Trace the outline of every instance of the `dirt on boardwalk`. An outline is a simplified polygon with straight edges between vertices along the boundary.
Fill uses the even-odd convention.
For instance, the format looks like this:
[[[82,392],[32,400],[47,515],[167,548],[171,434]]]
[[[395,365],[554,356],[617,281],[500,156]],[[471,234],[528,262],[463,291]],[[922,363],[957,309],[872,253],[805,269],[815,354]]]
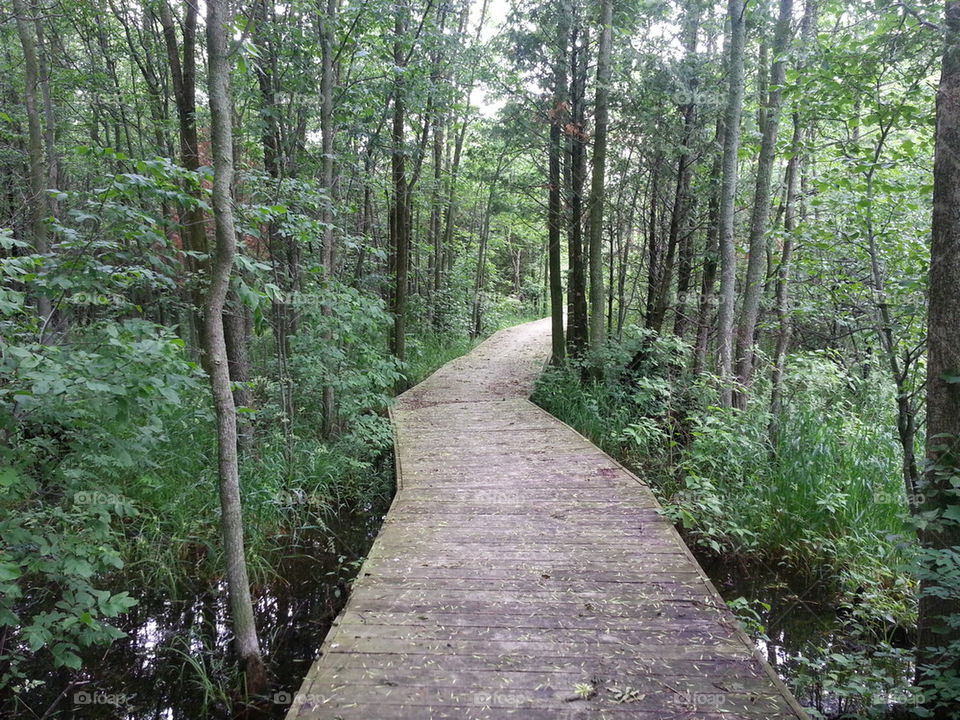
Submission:
[[[508,718],[567,720],[594,718],[769,720],[807,717],[754,648],[659,508],[651,490],[590,442],[527,400],[549,354],[551,325],[547,319],[503,330],[398,398],[393,414],[398,466],[398,494],[341,615],[328,636],[287,717],[361,719]]]

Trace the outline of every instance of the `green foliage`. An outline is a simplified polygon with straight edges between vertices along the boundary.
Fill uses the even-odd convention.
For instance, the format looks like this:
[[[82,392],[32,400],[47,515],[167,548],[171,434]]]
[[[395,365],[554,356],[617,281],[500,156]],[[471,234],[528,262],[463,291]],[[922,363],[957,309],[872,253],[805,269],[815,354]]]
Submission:
[[[919,684],[926,701],[925,705],[930,711],[954,709],[960,699],[960,678],[955,667],[955,659],[960,656],[960,642],[940,640],[928,656],[933,659],[918,666]],[[932,598],[948,607],[956,607],[960,599],[960,549],[955,547],[940,549],[924,548],[920,551],[914,571],[916,577],[923,583],[922,596]],[[936,635],[948,631],[955,636],[960,623],[960,613],[946,613],[932,629]],[[956,516],[938,521],[942,523],[958,523]],[[960,478],[956,478],[952,486],[960,489]],[[957,510],[955,504],[950,510]]]
[[[8,467],[0,471],[0,504],[4,511],[0,527],[0,626],[5,626],[6,639],[0,659],[0,686],[15,685],[25,679],[20,669],[25,656],[48,652],[54,667],[80,668],[80,648],[109,642],[124,635],[108,622],[137,602],[125,592],[115,593],[101,587],[98,577],[123,567],[112,522],[135,516],[135,511],[124,499],[99,493],[78,493],[60,505],[50,507],[39,501],[43,491],[36,481]]]
[[[99,324],[80,330],[71,346],[26,345],[4,346],[0,360],[0,430],[7,440],[0,448],[0,462],[6,468],[0,476],[0,565],[3,581],[0,623],[12,626],[16,640],[5,644],[3,685],[16,680],[23,657],[42,651],[51,652],[53,664],[79,668],[79,648],[106,643],[122,635],[105,620],[118,616],[135,601],[125,592],[115,593],[103,588],[104,577],[123,569],[123,527],[134,528],[138,521],[137,504],[121,492],[118,479],[150,464],[149,458],[165,440],[161,413],[179,405],[182,395],[196,390],[196,369],[182,358],[182,343],[165,330],[144,321],[129,320],[121,324]]]

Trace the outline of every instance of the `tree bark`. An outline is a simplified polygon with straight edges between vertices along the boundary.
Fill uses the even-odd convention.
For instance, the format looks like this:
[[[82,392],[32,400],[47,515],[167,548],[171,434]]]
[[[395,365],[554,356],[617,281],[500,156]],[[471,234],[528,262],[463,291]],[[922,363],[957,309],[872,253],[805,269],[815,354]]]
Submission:
[[[738,162],[744,89],[744,50],[746,35],[745,14],[746,0],[728,0],[728,19],[730,26],[730,39],[727,56],[728,62],[728,91],[724,115],[725,137],[723,154],[719,214],[720,285],[718,324],[720,399],[723,407],[728,408],[733,405],[733,344],[736,273],[735,222],[735,206],[737,187]]]
[[[716,279],[719,257],[719,210],[722,150],[725,132],[722,118],[718,119],[714,143],[716,147],[710,173],[710,194],[708,212],[708,223],[704,253],[704,260],[698,306],[697,333],[694,350],[693,371],[696,376],[704,372],[710,343],[710,332],[712,325],[712,317],[716,300]]]
[[[694,74],[686,83],[687,96],[679,106],[683,121],[681,136],[681,148],[677,162],[675,194],[672,208],[666,255],[663,270],[658,279],[658,285],[655,295],[654,311],[647,326],[659,332],[665,319],[669,304],[673,267],[679,250],[680,256],[680,266],[678,270],[677,297],[678,305],[674,322],[676,335],[682,334],[684,324],[686,299],[692,268],[692,239],[689,230],[689,219],[691,211],[690,188],[693,172],[693,154],[691,149],[697,117],[696,93],[699,85],[698,79]],[[692,66],[695,55],[701,8],[699,0],[694,0],[687,4],[684,20],[683,43],[689,72],[694,72]]]
[[[560,124],[562,115],[561,108],[566,87],[566,46],[568,39],[569,2],[560,0],[557,30],[557,53],[554,70],[552,106],[549,113],[550,121],[548,151],[548,258],[550,299],[552,324],[552,361],[559,364],[565,356],[562,277],[561,272],[561,227],[563,220],[561,193],[561,171],[562,133]]]
[[[35,18],[35,25],[37,44],[37,55],[39,74],[39,82],[43,105],[44,127],[44,139],[47,180],[47,189],[62,189],[60,183],[60,164],[56,144],[57,129],[56,116],[50,85],[50,66],[46,45],[42,20],[39,16]],[[52,198],[48,198],[49,207],[52,214],[57,215],[58,203]],[[35,1],[33,7],[37,12],[37,6]]]
[[[407,309],[409,254],[410,245],[409,234],[409,209],[407,181],[405,163],[405,95],[406,91],[404,79],[405,59],[403,44],[407,23],[407,7],[402,3],[398,3],[395,13],[393,50],[395,70],[392,127],[392,142],[391,169],[393,192],[390,219],[391,249],[394,260],[394,284],[391,307],[394,319],[391,347],[392,354],[401,361],[405,358],[406,313]]]
[[[236,248],[236,239],[231,192],[233,177],[232,107],[228,47],[229,15],[228,0],[207,0],[208,90],[209,94],[214,178],[211,201],[215,225],[216,250],[210,268],[210,275],[204,308],[203,359],[210,381],[217,421],[218,462],[222,528],[235,646],[247,679],[246,690],[252,695],[266,686],[266,672],[260,653],[246,567],[237,448],[237,418],[230,382],[223,322],[223,314]]]
[[[793,236],[796,228],[795,209],[798,180],[803,140],[802,124],[798,113],[793,113],[793,136],[791,144],[791,156],[786,169],[785,182],[784,220],[783,225],[784,235],[780,260],[776,275],[775,304],[778,323],[778,332],[771,377],[770,419],[768,429],[768,434],[772,449],[777,446],[783,391],[786,357],[792,333],[790,314],[789,284],[794,241]]]
[[[604,306],[605,302],[602,229],[605,192],[605,172],[607,148],[608,103],[611,74],[612,19],[612,0],[601,0],[600,9],[601,33],[598,52],[595,121],[590,203],[589,271],[590,277],[590,318],[589,329],[591,350],[599,350],[605,341],[605,325]]]
[[[955,514],[960,506],[953,482],[960,472],[960,327],[957,320],[960,315],[960,216],[960,33],[960,0],[946,2],[945,47],[937,103],[937,118],[931,253],[929,279],[927,387],[927,470],[924,478],[922,511],[939,513],[940,519],[924,526],[920,533],[921,544],[928,552],[955,551],[960,544],[960,522],[941,516],[949,510]],[[949,673],[960,674],[960,625],[960,598],[956,588],[939,596],[935,588],[949,581],[928,577],[922,579],[918,626],[918,681],[934,680]],[[960,698],[944,698],[946,706],[935,709],[937,718],[956,717]],[[935,572],[938,566],[932,561],[929,568]]]
[[[49,251],[49,245],[46,220],[49,213],[49,204],[47,196],[47,169],[44,157],[44,145],[38,98],[40,79],[35,40],[29,17],[29,10],[24,0],[13,0],[13,11],[16,18],[17,30],[24,57],[25,100],[28,128],[28,154],[29,196],[27,200],[31,241],[35,252],[42,255]],[[50,298],[40,296],[35,299],[42,327],[46,327],[52,311]]]
[[[327,195],[324,201],[321,218],[324,224],[322,261],[327,282],[332,286],[336,276],[336,254],[333,207],[335,187],[334,141],[335,135],[333,96],[335,78],[333,46],[338,0],[327,0],[325,17],[321,18],[321,106],[320,110],[322,158],[321,167],[322,185]],[[334,435],[337,423],[337,410],[335,392],[332,384],[326,383],[322,391],[322,419],[324,436],[329,437]],[[333,314],[333,306],[328,302],[322,305],[321,314],[329,320]],[[333,343],[333,336],[328,331],[322,339],[328,343]]]
[[[568,230],[568,261],[569,265],[567,335],[568,352],[573,356],[580,356],[587,348],[589,335],[585,261],[583,243],[583,193],[586,171],[585,89],[588,40],[586,31],[581,38],[579,14],[572,28],[570,40],[571,74],[570,90],[571,116],[568,128],[569,161]]]
[[[769,74],[769,93],[763,113],[762,138],[758,162],[749,240],[749,251],[743,302],[738,331],[736,354],[738,389],[734,399],[739,407],[745,407],[747,399],[744,389],[751,383],[753,373],[755,337],[763,286],[766,257],[766,237],[770,210],[771,184],[782,102],[782,89],[785,82],[786,56],[789,47],[793,5],[792,0],[780,0],[772,51],[773,59]]]

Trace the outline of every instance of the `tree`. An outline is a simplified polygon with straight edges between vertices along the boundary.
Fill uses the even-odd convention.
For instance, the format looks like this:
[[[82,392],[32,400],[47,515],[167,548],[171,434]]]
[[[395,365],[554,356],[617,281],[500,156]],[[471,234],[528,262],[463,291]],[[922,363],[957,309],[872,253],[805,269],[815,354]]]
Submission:
[[[929,279],[927,393],[927,467],[922,488],[925,499],[922,509],[925,520],[919,536],[935,573],[927,574],[922,583],[918,629],[918,681],[936,688],[941,678],[952,678],[952,697],[942,698],[934,691],[928,701],[940,718],[955,717],[960,701],[956,685],[960,671],[960,590],[950,587],[950,573],[937,578],[936,569],[956,568],[960,546],[960,505],[956,483],[960,473],[960,324],[960,286],[956,283],[960,273],[960,0],[949,0],[946,4],[945,41],[937,104],[936,147],[934,166],[934,197]]]
[[[724,407],[731,407],[733,403],[733,339],[736,278],[735,211],[742,110],[744,90],[744,49],[746,34],[746,0],[728,0],[729,40],[727,54],[728,87],[724,117],[724,142],[721,169],[722,174],[719,210],[719,233],[720,277],[718,330],[719,358],[718,373],[721,385],[721,402]]]
[[[552,354],[554,362],[559,363],[564,358],[565,352],[563,313],[563,294],[561,270],[561,230],[563,219],[561,192],[562,115],[566,85],[566,48],[568,40],[570,7],[568,1],[559,0],[558,8],[556,42],[551,105],[548,115],[550,122],[548,146],[548,207],[547,214],[548,236],[548,261],[549,289],[552,325]]]
[[[231,191],[234,173],[232,115],[233,109],[230,81],[231,70],[228,49],[228,34],[230,26],[229,0],[207,0],[208,89],[211,115],[211,133],[214,176],[212,194],[212,206],[215,228],[215,250],[211,264],[204,308],[203,338],[204,366],[209,376],[217,422],[218,467],[222,530],[226,562],[227,579],[236,649],[247,679],[247,692],[256,693],[266,686],[266,673],[260,652],[246,566],[237,448],[237,414],[231,389],[223,322],[223,313],[236,251],[236,232]]]
[[[589,33],[582,26],[581,8],[577,7],[570,29],[570,117],[567,126],[567,149],[564,168],[567,202],[568,265],[569,269],[567,288],[568,292],[567,343],[570,355],[579,356],[586,350],[589,340],[589,315],[587,303],[587,288],[583,238],[584,218],[583,195],[586,172],[586,148],[587,136],[585,116],[585,91],[588,61]]]
[[[334,29],[337,17],[337,0],[327,0],[326,12],[321,21],[321,73],[320,94],[321,108],[320,115],[322,139],[321,144],[322,157],[321,164],[322,184],[327,194],[323,209],[322,220],[324,224],[323,247],[323,264],[327,279],[332,282],[336,276],[336,255],[334,225],[334,200],[335,178],[334,145],[335,136],[333,95],[335,82]],[[333,386],[328,384],[323,391],[324,432],[329,436],[333,434],[336,421],[336,400]],[[332,314],[332,309],[328,303],[323,306],[323,314],[329,318]]]
[[[605,338],[605,321],[604,308],[605,304],[603,254],[603,211],[607,146],[607,136],[612,34],[612,0],[602,0],[600,6],[600,17],[601,31],[597,65],[597,83],[595,103],[595,122],[590,204],[589,266],[590,272],[590,349],[597,350],[602,346]]]
[[[753,375],[755,334],[764,284],[765,267],[767,259],[767,234],[770,209],[771,186],[785,78],[786,58],[789,48],[793,7],[793,0],[780,0],[772,50],[773,58],[769,74],[769,89],[766,103],[761,112],[762,141],[757,163],[756,180],[750,229],[748,259],[745,281],[745,287],[736,346],[736,371],[738,384],[742,387],[749,385]],[[743,407],[747,397],[741,390],[736,393],[737,404]]]
[[[44,157],[43,135],[38,98],[40,79],[36,48],[36,40],[24,0],[14,0],[13,5],[17,29],[24,57],[25,95],[25,105],[28,123],[28,144],[29,192],[28,203],[32,244],[37,253],[43,254],[49,251],[46,219],[49,207],[47,196],[47,169]],[[51,315],[52,307],[49,298],[40,295],[37,299],[37,311],[45,326]]]

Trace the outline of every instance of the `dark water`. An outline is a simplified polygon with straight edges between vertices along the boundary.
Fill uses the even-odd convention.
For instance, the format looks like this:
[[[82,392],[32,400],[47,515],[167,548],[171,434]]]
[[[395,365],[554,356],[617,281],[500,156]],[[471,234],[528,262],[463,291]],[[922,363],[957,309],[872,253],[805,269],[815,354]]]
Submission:
[[[238,679],[231,651],[227,597],[224,587],[184,588],[178,601],[145,590],[120,626],[129,636],[86,655],[82,672],[36,667],[29,674],[39,683],[16,698],[0,697],[0,715],[13,718],[119,720],[225,720],[229,718],[282,719],[333,620],[345,602],[352,581],[379,528],[390,501],[386,496],[374,505],[328,517],[325,527],[300,537],[297,544],[287,546],[274,582],[254,589],[259,636],[276,684],[250,704],[237,701]],[[878,628],[866,633],[838,605],[825,580],[790,578],[765,568],[746,568],[709,557],[698,558],[727,602],[745,598],[763,632],[757,645],[804,706],[815,709],[824,717],[890,718],[905,699],[913,669],[908,649],[909,640],[899,628]],[[880,645],[886,639],[894,648]]]
[[[325,528],[300,536],[297,545],[289,545],[277,570],[277,579],[266,586],[253,588],[262,653],[268,658],[275,685],[254,702],[245,704],[236,700],[239,683],[232,654],[227,595],[225,586],[184,588],[178,601],[145,590],[131,592],[140,599],[119,625],[129,636],[86,655],[82,672],[41,667],[31,668],[30,677],[41,683],[16,698],[0,698],[0,716],[15,718],[118,720],[190,720],[238,718],[282,718],[333,621],[345,602],[350,585],[374,539],[390,502],[386,497],[374,505],[328,517]]]
[[[862,718],[890,720],[907,716],[912,702],[910,688],[914,672],[912,650],[914,639],[909,631],[892,623],[866,625],[849,603],[840,603],[830,577],[800,577],[777,568],[747,567],[700,555],[699,561],[725,600],[736,605],[738,597],[744,599],[750,611],[739,613],[749,634],[756,638],[757,647],[803,705],[826,718]]]

